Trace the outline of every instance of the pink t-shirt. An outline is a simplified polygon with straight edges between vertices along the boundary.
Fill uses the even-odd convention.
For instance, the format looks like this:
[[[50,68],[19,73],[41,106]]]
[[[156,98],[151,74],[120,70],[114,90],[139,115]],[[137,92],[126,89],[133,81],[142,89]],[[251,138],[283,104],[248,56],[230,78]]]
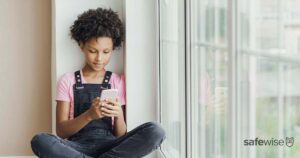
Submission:
[[[75,83],[75,79],[74,72],[70,72],[72,73],[66,73],[60,77],[60,78],[57,83],[56,100],[59,101],[64,101],[72,103],[70,105],[69,118],[69,120],[74,118],[74,103],[73,86]],[[111,84],[111,89],[117,89],[118,91],[118,98],[122,106],[126,104],[125,78],[124,75],[122,75],[120,76],[114,73],[112,73],[109,83]],[[82,70],[80,70],[81,75],[83,84],[87,83],[82,74]]]

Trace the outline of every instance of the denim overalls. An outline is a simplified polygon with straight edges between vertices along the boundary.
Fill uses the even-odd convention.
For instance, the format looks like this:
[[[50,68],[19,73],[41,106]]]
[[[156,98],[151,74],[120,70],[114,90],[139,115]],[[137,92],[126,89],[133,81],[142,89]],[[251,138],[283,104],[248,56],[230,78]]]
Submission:
[[[78,142],[86,145],[91,149],[95,149],[97,146],[97,150],[99,150],[103,147],[109,145],[107,144],[116,138],[113,134],[112,119],[111,117],[104,117],[97,119],[93,120],[90,122],[77,133],[68,138],[68,140]],[[76,82],[73,86],[74,104],[74,119],[90,108],[93,99],[101,96],[102,90],[111,88],[111,85],[109,83],[111,76],[112,72],[106,71],[105,75],[103,79],[102,84],[82,84],[82,78],[79,70],[74,73]],[[94,156],[98,154],[95,150],[91,152],[90,151],[89,155]],[[97,142],[102,142],[101,144],[97,144]]]
[[[93,120],[90,122],[79,131],[67,139],[63,139],[55,135],[48,133],[40,133],[34,136],[31,141],[31,146],[34,154],[42,158],[90,158],[94,157],[103,158],[140,158],[150,153],[154,150],[157,149],[165,138],[165,133],[163,129],[158,123],[150,122],[145,123],[135,128],[122,136],[117,138],[113,134],[112,121],[111,117],[104,117],[102,118]],[[111,89],[109,82],[112,72],[106,71],[102,84],[82,84],[82,80],[80,71],[76,71],[75,74],[76,84],[73,85],[74,95],[74,119],[90,108],[93,99],[100,96],[103,89]]]
[[[76,70],[75,75],[76,84],[73,85],[74,99],[74,118],[80,115],[84,112],[90,108],[92,100],[97,97],[100,97],[103,89],[110,89],[111,87],[110,83],[109,82],[112,72],[108,71],[106,71],[102,84],[82,84],[82,78],[80,72],[81,71],[77,71]],[[100,129],[104,130],[109,133],[110,131],[112,134],[112,118],[110,117],[102,117],[104,118],[94,120],[89,123],[77,133],[70,137],[69,140],[72,140],[79,136],[83,133],[94,130],[95,129]]]

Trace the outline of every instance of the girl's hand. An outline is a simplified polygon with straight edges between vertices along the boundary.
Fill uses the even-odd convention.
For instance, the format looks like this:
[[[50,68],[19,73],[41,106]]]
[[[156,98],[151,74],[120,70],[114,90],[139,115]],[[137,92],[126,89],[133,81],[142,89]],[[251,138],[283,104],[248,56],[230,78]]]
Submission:
[[[103,102],[103,103],[100,109],[101,109],[102,113],[101,114],[108,117],[114,117],[121,118],[123,117],[123,113],[120,103],[118,99],[114,100],[109,99],[105,99]]]
[[[100,97],[98,97],[92,100],[92,102],[91,107],[87,110],[88,112],[89,117],[93,120],[96,119],[104,117],[104,116],[101,112],[100,107],[103,103],[102,101],[101,103]]]

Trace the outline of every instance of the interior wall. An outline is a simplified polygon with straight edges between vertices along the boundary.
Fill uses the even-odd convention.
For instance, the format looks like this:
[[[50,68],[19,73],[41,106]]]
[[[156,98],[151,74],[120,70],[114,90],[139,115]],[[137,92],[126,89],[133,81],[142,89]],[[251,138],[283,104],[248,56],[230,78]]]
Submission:
[[[1,127],[0,134],[0,156],[17,155],[32,155],[30,145],[30,141],[34,134],[41,132],[51,132],[51,42],[51,0],[0,0],[0,75],[1,73],[0,81],[1,85],[0,96],[0,123]]]
[[[157,120],[157,107],[158,95],[157,97],[158,83],[158,44],[156,10],[156,0],[126,0],[126,48],[126,82],[128,107],[127,114],[128,128],[131,129],[145,122]]]
[[[126,51],[125,62],[127,98],[127,125],[129,130],[130,130],[146,122],[153,121],[158,121],[158,87],[159,83],[158,76],[159,71],[158,44],[158,37],[157,0],[126,0],[125,3],[126,41]],[[146,157],[151,158],[156,157],[156,153],[154,152]]]

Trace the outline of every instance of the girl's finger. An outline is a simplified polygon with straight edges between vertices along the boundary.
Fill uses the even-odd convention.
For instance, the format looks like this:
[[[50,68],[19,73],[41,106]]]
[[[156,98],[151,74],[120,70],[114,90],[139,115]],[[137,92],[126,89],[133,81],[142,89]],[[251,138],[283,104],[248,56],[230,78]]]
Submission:
[[[105,103],[103,106],[104,107],[108,109],[116,110],[118,108],[116,106]]]
[[[105,102],[115,105],[119,105],[119,103],[116,99],[115,101],[113,100],[108,99],[104,101],[107,101]]]
[[[111,114],[103,112],[101,113],[103,116],[110,117],[115,117],[116,115]]]
[[[117,110],[114,106],[110,105],[104,105],[106,106],[102,106],[101,105],[100,110],[101,108],[110,110],[117,111]]]
[[[96,99],[93,99],[92,101],[92,105],[93,104],[97,103]]]
[[[94,99],[92,102],[92,104],[99,105],[100,100],[98,99]],[[98,98],[98,97],[97,96],[97,98]]]
[[[92,102],[99,102],[101,100],[99,99],[101,98],[97,97],[93,99]]]
[[[110,115],[117,116],[118,112],[104,108],[100,110],[102,111],[100,112]]]

